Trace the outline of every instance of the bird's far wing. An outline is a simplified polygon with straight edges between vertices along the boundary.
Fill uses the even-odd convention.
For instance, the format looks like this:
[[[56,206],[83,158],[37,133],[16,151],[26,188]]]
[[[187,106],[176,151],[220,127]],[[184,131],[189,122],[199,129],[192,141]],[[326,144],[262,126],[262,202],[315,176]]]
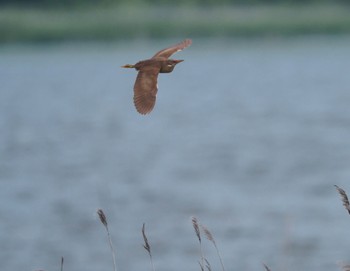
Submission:
[[[192,40],[190,39],[185,39],[185,40],[179,43],[164,49],[156,53],[152,58],[161,57],[168,58],[173,54],[176,52],[180,51],[184,49],[192,44]]]
[[[158,88],[157,87],[157,79],[159,72],[159,67],[144,67],[139,71],[135,82],[134,89],[134,96],[133,98],[136,109],[140,114],[146,114],[150,113],[153,109],[156,101],[156,96]]]

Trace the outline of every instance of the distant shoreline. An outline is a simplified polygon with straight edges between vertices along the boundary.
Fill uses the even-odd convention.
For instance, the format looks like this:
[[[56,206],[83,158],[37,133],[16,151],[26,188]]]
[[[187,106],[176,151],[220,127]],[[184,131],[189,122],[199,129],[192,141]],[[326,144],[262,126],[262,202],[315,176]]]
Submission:
[[[287,36],[317,34],[345,34],[350,33],[350,5],[309,5],[300,6],[272,5],[213,7],[202,8],[192,7],[138,7],[134,6],[90,7],[69,9],[52,9],[4,7],[0,8],[0,43],[19,42],[45,42],[68,41],[106,41],[145,38],[196,37],[245,37],[268,36]]]

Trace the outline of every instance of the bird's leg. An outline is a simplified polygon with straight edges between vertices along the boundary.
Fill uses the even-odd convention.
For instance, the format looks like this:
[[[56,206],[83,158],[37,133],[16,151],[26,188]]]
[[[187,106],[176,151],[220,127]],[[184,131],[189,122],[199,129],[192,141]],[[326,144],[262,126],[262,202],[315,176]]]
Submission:
[[[129,64],[127,64],[120,67],[124,68],[135,68],[135,65]]]

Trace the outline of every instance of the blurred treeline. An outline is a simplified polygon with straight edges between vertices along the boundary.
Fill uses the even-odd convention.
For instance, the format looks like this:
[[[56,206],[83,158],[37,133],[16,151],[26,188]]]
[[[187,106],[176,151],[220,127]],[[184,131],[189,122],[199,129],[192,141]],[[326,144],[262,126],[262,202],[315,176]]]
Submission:
[[[104,41],[133,39],[182,37],[202,37],[206,38],[217,37],[289,36],[296,35],[325,34],[350,34],[350,0],[0,0],[0,43],[11,42],[42,42],[100,40]]]
[[[76,6],[88,6],[93,5],[97,6],[114,5],[133,5],[156,6],[161,6],[159,5],[168,6],[226,6],[231,5],[274,4],[288,4],[286,5],[303,4],[349,4],[350,2],[349,0],[0,0],[0,5],[23,6],[40,6],[44,7],[57,6],[65,6],[69,7]]]

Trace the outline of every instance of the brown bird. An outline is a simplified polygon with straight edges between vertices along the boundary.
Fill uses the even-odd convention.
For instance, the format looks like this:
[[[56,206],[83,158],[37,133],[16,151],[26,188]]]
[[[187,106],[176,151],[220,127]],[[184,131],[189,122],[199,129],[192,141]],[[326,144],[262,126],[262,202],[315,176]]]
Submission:
[[[153,109],[156,101],[156,95],[158,90],[157,79],[159,73],[171,73],[176,65],[185,60],[179,60],[169,59],[170,56],[176,52],[182,50],[187,47],[191,45],[192,41],[190,39],[186,39],[186,40],[157,52],[152,58],[145,60],[140,61],[133,65],[129,64],[122,66],[124,68],[135,68],[138,72],[138,74],[134,86],[134,96],[133,98],[136,109],[140,114],[146,114],[150,113]]]

